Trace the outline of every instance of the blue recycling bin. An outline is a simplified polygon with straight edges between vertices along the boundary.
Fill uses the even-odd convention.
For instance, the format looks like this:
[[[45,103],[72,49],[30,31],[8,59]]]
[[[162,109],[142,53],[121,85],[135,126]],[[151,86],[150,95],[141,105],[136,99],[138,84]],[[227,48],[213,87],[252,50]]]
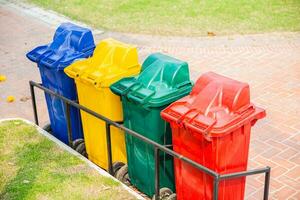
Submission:
[[[77,101],[77,96],[76,87],[73,79],[69,78],[64,72],[64,68],[71,64],[74,60],[79,59],[86,58],[91,56],[95,47],[94,41],[92,33],[89,29],[80,27],[70,23],[62,23],[57,29],[53,38],[53,40],[50,44],[37,47],[25,55],[32,61],[36,62],[40,72],[43,86],[69,99]],[[68,144],[68,137],[65,105],[61,100],[51,95],[45,93],[46,100],[51,126],[52,134],[64,143]],[[70,106],[70,111],[72,135],[72,139],[75,140],[83,137],[80,113],[78,109]]]

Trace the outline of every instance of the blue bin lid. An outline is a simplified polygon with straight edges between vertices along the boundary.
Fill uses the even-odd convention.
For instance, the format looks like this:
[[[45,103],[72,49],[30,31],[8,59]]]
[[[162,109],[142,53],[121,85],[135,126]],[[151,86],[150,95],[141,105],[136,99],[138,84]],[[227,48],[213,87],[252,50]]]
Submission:
[[[72,63],[76,59],[85,58],[91,56],[95,47],[93,36],[91,30],[89,29],[78,26],[71,23],[63,23],[57,28],[53,38],[53,40],[50,44],[37,47],[28,53],[26,54],[27,58],[36,63],[41,64],[38,66],[45,66],[50,68],[57,69],[61,70]]]

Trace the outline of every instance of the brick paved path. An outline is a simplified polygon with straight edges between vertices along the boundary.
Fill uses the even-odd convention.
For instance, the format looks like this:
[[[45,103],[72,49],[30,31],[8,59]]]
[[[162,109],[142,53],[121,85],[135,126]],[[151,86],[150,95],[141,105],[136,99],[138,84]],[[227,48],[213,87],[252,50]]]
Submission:
[[[250,151],[250,158],[249,169],[268,165],[272,167],[271,180],[271,199],[284,200],[288,199],[295,200],[300,199],[300,123],[298,119],[300,115],[300,34],[295,33],[221,37],[211,38],[187,38],[150,36],[113,33],[104,33],[96,36],[96,41],[109,36],[138,45],[141,61],[151,52],[160,51],[174,56],[189,62],[192,76],[194,80],[202,73],[208,71],[214,71],[238,80],[250,83],[252,101],[256,104],[267,109],[267,118],[258,122],[253,129]],[[38,69],[25,58],[25,53],[37,45],[46,43],[51,39],[54,29],[45,23],[31,17],[24,13],[0,4],[0,74],[5,74],[9,80],[0,84],[0,118],[11,117],[22,117],[33,121],[30,99],[24,102],[20,98],[29,96],[28,80],[40,81]],[[247,178],[247,199],[262,199],[263,176],[254,176]],[[38,98],[42,122],[48,121],[43,95],[39,93]],[[5,103],[6,95],[13,95],[17,98],[14,103]]]

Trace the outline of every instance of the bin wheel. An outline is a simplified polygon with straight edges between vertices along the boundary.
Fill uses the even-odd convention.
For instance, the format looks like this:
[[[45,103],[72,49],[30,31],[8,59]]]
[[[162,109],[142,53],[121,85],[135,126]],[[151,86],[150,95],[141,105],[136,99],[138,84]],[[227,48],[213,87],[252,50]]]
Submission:
[[[76,151],[85,157],[87,157],[86,148],[85,147],[85,143],[83,142],[79,144],[75,149]]]
[[[82,143],[84,143],[84,140],[81,138],[77,139],[72,142],[72,146],[74,150],[75,149]]]
[[[115,176],[118,170],[125,165],[123,162],[114,162],[112,166],[113,170],[113,176]]]
[[[51,125],[49,124],[47,124],[41,128],[46,131],[47,131],[47,132],[52,134],[52,132]]]
[[[176,193],[172,193],[167,199],[168,200],[176,200],[177,198]]]
[[[128,173],[128,167],[126,164],[124,165],[116,172],[115,177],[123,183],[128,186],[130,186],[131,185],[130,180]]]
[[[159,191],[159,199],[162,200],[167,200],[171,197],[172,197],[171,195],[173,194],[172,190],[168,188],[164,187],[165,188],[161,188]],[[152,200],[155,200],[155,195],[153,195]],[[176,193],[175,195],[175,200],[176,198]],[[169,199],[171,200],[173,200],[173,199]]]

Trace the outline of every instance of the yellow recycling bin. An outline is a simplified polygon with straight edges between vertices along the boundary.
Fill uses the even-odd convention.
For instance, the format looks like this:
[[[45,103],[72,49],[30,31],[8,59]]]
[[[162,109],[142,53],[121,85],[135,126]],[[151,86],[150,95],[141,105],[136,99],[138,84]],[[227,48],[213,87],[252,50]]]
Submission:
[[[120,97],[112,93],[109,88],[111,84],[125,77],[137,75],[140,71],[140,65],[138,62],[138,55],[136,47],[111,39],[105,39],[98,44],[94,52],[92,57],[84,60],[79,60],[69,66],[64,70],[67,75],[75,79],[78,94],[79,104],[84,106],[114,121],[123,121],[122,105],[120,99]],[[104,169],[108,170],[108,166],[107,147],[105,122],[81,110],[81,116],[83,127],[86,149],[89,159]],[[124,132],[112,126],[111,127],[112,162],[117,163],[127,163]]]

